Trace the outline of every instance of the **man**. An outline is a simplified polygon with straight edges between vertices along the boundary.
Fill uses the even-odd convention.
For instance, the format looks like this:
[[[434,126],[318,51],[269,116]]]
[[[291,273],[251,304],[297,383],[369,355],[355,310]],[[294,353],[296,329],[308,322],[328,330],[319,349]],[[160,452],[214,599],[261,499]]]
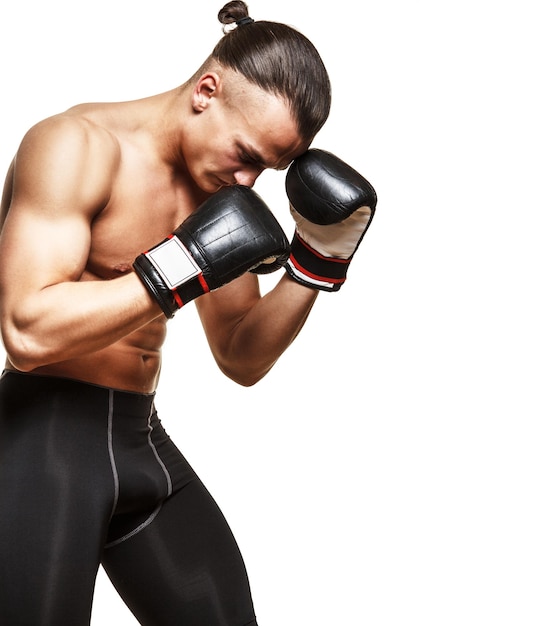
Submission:
[[[243,2],[230,2],[218,16],[225,23],[236,23],[190,81],[168,92],[128,103],[80,105],[35,125],[24,138],[7,176],[1,208],[0,323],[8,360],[0,385],[0,487],[1,507],[0,623],[80,626],[89,622],[95,576],[100,562],[141,624],[229,625],[256,624],[245,569],[231,533],[213,499],[162,428],[153,404],[167,319],[194,299],[213,355],[222,372],[241,385],[253,385],[267,373],[300,331],[321,289],[336,290],[345,278],[344,269],[368,226],[376,201],[364,202],[372,190],[359,181],[363,196],[347,209],[356,225],[348,226],[343,256],[327,250],[328,238],[300,214],[287,271],[273,290],[261,297],[256,273],[277,270],[289,255],[288,242],[262,200],[250,189],[264,168],[287,168],[293,160],[308,165],[305,179],[313,178],[310,160],[299,160],[329,115],[330,81],[312,43],[288,26],[250,20]],[[314,154],[315,169],[319,167],[325,155]]]

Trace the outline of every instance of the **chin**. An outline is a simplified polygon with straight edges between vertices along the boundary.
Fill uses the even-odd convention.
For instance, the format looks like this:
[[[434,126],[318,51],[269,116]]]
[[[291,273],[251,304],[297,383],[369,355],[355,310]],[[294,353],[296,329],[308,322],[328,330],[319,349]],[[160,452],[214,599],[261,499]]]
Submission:
[[[204,179],[195,179],[194,182],[198,190],[203,193],[211,195],[211,194],[216,193],[222,186],[219,182],[218,184]]]
[[[211,194],[215,193],[224,187],[229,185],[214,175],[210,177],[205,177],[196,181],[196,183],[201,190],[207,193]]]

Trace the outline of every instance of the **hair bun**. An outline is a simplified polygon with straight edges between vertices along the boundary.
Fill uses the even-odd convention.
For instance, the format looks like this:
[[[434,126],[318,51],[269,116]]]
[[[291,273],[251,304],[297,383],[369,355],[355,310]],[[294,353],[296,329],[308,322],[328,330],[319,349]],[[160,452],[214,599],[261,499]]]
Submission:
[[[241,0],[233,0],[225,4],[218,14],[218,21],[225,25],[234,24],[238,26],[244,23],[250,23],[248,22],[243,22],[248,18],[252,21],[249,16],[247,4]]]

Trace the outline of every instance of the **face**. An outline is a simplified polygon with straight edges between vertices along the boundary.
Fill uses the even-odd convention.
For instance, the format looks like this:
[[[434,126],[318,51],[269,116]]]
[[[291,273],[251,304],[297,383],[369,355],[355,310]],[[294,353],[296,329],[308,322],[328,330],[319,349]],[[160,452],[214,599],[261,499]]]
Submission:
[[[264,169],[285,169],[293,160],[307,149],[308,145],[299,135],[287,105],[283,100],[258,88],[236,73],[225,71],[224,75],[208,74],[198,81],[194,95],[194,130],[188,137],[186,161],[190,173],[200,188],[209,193],[214,193],[223,186],[237,184],[252,187],[256,179]]]

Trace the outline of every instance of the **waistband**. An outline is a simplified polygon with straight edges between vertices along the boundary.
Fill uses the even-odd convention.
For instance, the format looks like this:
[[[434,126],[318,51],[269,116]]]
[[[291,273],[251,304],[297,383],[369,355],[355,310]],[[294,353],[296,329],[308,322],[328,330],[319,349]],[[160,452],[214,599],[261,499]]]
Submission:
[[[117,410],[122,410],[131,414],[143,415],[151,413],[156,393],[141,393],[117,389],[69,378],[41,375],[10,370],[4,370],[0,377],[0,391],[20,395],[28,401],[39,395],[62,394],[69,394],[85,403],[96,400],[107,399],[112,401]]]

